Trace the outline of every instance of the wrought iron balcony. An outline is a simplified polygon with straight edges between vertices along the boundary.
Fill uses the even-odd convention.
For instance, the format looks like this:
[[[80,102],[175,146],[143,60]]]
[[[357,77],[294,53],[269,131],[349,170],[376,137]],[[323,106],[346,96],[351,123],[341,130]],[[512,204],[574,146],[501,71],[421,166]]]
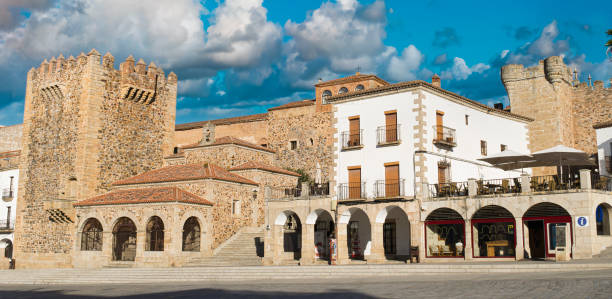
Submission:
[[[439,145],[449,146],[453,147],[457,145],[455,130],[455,129],[443,126],[440,126],[436,125],[435,127],[434,125],[435,139],[434,137],[433,143]]]
[[[365,182],[361,182],[359,183],[348,183],[340,184],[338,191],[338,200],[365,200],[366,198]]]
[[[405,179],[401,179],[397,180],[377,180],[374,185],[374,192],[376,198],[396,198],[405,196]]]
[[[357,149],[363,147],[362,140],[363,130],[359,130],[359,132],[352,132],[346,131],[341,133],[341,142],[342,142],[341,146],[342,150]]]
[[[400,142],[400,124],[394,125],[381,126],[377,128],[377,145],[385,145],[396,144]]]
[[[0,232],[1,232],[5,233],[14,231],[14,219],[3,219],[1,220],[0,221]]]
[[[2,190],[2,197],[3,201],[12,201],[13,197],[13,190],[9,189],[10,188],[6,188]]]

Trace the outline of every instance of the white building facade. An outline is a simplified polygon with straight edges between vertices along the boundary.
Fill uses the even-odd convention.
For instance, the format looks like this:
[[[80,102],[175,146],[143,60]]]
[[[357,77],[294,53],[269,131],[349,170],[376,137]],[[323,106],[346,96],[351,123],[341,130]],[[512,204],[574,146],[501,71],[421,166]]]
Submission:
[[[2,199],[0,202],[0,259],[8,259],[12,258],[13,238],[15,220],[17,205],[17,194],[19,174],[18,164],[19,158],[19,151],[12,151],[10,152],[0,153],[0,190],[2,194]],[[8,265],[8,263],[2,262],[1,264],[3,268]]]
[[[609,122],[598,124],[594,126],[596,133],[598,159],[599,173],[604,176],[612,176],[612,121]]]
[[[520,171],[503,171],[477,159],[508,149],[528,154],[527,118],[485,106],[422,81],[413,81],[384,87],[343,97],[337,96],[329,100],[334,106],[336,137],[338,141],[335,175],[339,199],[366,199],[396,197],[413,197],[428,183],[428,190],[421,190],[433,195],[450,191],[452,181],[452,192],[467,192],[467,181],[471,178],[482,181],[520,177]],[[504,184],[514,185],[514,181],[510,180]]]

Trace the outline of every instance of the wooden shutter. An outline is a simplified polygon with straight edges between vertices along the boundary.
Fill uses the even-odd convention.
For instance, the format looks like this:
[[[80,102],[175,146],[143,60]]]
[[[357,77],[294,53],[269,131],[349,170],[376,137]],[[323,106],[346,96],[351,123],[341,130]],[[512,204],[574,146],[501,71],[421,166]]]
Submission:
[[[385,197],[399,196],[400,191],[399,178],[399,163],[391,163],[385,165]]]
[[[443,135],[443,120],[444,112],[440,111],[436,111],[436,134],[437,132],[436,140],[444,140]]]
[[[447,179],[446,175],[447,171],[447,166],[443,165],[438,165],[438,183],[441,184],[447,183]]]
[[[357,199],[361,198],[361,168],[359,167],[352,167],[348,169],[349,175],[349,182],[348,186],[349,192],[349,198],[352,199]]]
[[[385,112],[386,130],[386,142],[394,142],[398,140],[397,135],[397,113],[394,111],[387,111],[389,112]]]
[[[357,146],[361,144],[360,141],[360,120],[359,116],[349,117],[349,146]]]

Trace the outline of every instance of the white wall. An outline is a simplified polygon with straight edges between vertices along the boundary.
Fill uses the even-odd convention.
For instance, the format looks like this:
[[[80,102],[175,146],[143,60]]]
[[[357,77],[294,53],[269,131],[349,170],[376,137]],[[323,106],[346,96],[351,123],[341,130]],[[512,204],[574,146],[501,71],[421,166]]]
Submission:
[[[11,206],[11,214],[10,216],[11,222],[14,226],[15,217],[16,213],[17,191],[19,170],[17,169],[10,170],[0,171],[0,193],[6,188],[7,190],[10,186],[10,177],[13,176],[13,198],[11,201],[7,202],[1,199],[0,200],[0,220],[5,221],[7,218],[7,208]],[[0,234],[0,241],[6,239],[13,240],[13,233],[9,234]]]
[[[334,103],[337,122],[335,126],[337,139],[339,143],[337,147],[336,174],[335,180],[337,184],[348,183],[348,166],[361,166],[362,182],[366,183],[367,198],[374,197],[374,184],[376,180],[384,180],[384,163],[399,161],[400,167],[400,178],[405,180],[405,194],[411,197],[414,193],[414,173],[413,164],[414,142],[413,138],[417,112],[413,112],[415,95],[411,91],[379,96],[353,101]],[[484,166],[486,163],[475,160],[480,158],[480,140],[486,140],[488,145],[488,155],[500,152],[500,144],[505,144],[509,149],[523,153],[529,153],[527,146],[528,139],[526,123],[480,111],[452,101],[431,92],[427,89],[421,88],[425,96],[424,104],[427,110],[427,139],[425,143],[425,150],[447,156],[451,164],[451,181],[461,182],[471,178],[494,179],[520,176],[520,170],[507,172],[495,168]],[[397,110],[397,120],[400,127],[400,144],[395,146],[377,147],[376,132],[377,127],[386,125],[384,111]],[[432,143],[435,136],[436,110],[444,111],[444,126],[456,129],[457,146],[449,150],[439,148]],[[360,115],[360,126],[363,130],[362,149],[342,152],[341,133],[349,130],[349,117]],[[437,163],[445,158],[426,153],[427,157],[427,179],[429,183],[437,183]],[[469,125],[465,125],[465,114],[469,115]],[[461,158],[470,162],[462,162],[451,158]]]
[[[596,134],[598,151],[599,167],[600,174],[610,176],[612,176],[612,173],[607,172],[605,166],[605,156],[612,156],[612,126],[606,128],[596,129]]]

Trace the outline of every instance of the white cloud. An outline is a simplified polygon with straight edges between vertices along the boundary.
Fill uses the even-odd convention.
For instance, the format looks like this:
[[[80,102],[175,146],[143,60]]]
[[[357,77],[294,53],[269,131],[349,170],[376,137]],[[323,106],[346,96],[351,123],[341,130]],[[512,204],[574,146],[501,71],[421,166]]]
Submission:
[[[390,62],[388,66],[387,73],[390,79],[398,81],[405,80],[412,80],[416,79],[416,73],[424,59],[424,55],[413,45],[410,45],[404,49],[401,56],[395,56],[391,57]]]
[[[443,79],[447,79],[464,80],[468,78],[471,74],[475,72],[477,73],[481,73],[491,68],[489,65],[483,63],[479,63],[471,67],[468,67],[464,59],[457,57],[453,58],[453,65],[448,69],[442,72],[441,77]]]

